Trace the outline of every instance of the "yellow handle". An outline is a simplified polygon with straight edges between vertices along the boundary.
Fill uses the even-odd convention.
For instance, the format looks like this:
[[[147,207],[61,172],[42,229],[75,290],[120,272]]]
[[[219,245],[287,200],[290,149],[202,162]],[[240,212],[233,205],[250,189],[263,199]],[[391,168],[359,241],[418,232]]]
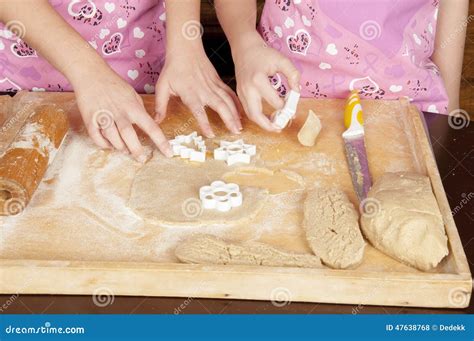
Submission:
[[[344,118],[344,123],[346,128],[349,128],[353,120],[357,120],[363,126],[363,120],[362,109],[360,101],[360,98],[358,94],[358,90],[353,90],[347,100],[345,109]]]

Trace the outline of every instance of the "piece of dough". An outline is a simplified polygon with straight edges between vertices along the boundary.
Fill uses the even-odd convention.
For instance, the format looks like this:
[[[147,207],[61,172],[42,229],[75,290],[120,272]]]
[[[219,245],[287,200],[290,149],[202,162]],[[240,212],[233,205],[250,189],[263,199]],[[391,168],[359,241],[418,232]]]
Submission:
[[[204,163],[193,163],[177,158],[169,159],[156,155],[136,173],[132,186],[128,206],[147,221],[152,224],[193,227],[229,223],[240,223],[253,219],[263,206],[268,196],[268,190],[252,187],[241,187],[243,198],[243,205],[226,212],[220,212],[216,210],[209,210],[200,208],[199,191],[200,187],[207,185],[216,180],[221,180],[222,175],[228,170],[228,166],[222,162],[214,160],[208,160]]]
[[[288,267],[321,268],[322,266],[319,258],[313,255],[288,253],[279,250],[271,246],[259,242],[229,243],[211,235],[196,235],[182,242],[175,250],[175,254],[179,260],[185,263],[204,264],[237,265],[256,265],[265,266]]]
[[[300,130],[297,136],[299,142],[304,146],[310,147],[315,145],[316,140],[322,128],[320,118],[319,120],[318,116],[310,109],[308,115],[304,124]]]
[[[311,248],[316,255],[320,257],[323,263],[333,268],[340,268],[342,269],[359,265],[362,261],[365,247],[365,242],[359,227],[358,220],[358,214],[354,207],[345,194],[341,191],[335,188],[322,188],[310,191],[304,203],[304,226],[306,233],[306,237]]]
[[[429,177],[413,173],[397,172],[399,173],[387,173],[375,182],[368,194],[367,205],[373,205],[372,209],[366,208],[367,213],[362,214],[361,223],[362,230],[369,241],[378,249],[390,256],[404,263],[425,271],[432,269],[448,254],[447,239],[444,228],[443,219],[432,191]]]

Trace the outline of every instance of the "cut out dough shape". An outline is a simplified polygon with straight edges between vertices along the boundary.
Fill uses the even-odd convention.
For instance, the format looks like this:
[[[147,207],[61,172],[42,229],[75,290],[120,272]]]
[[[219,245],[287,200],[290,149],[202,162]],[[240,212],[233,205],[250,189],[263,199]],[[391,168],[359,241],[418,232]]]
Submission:
[[[257,242],[229,243],[211,235],[196,235],[179,244],[174,253],[180,261],[185,263],[202,264],[237,265],[252,265],[265,266],[288,267],[322,268],[319,258],[314,255],[287,253],[265,244]]]
[[[176,226],[207,226],[213,224],[241,223],[253,219],[262,208],[268,196],[268,191],[263,189],[251,187],[242,187],[241,191],[244,199],[242,205],[224,213],[219,211],[202,209],[199,198],[199,189],[203,186],[208,185],[213,179],[219,179],[228,169],[227,164],[214,160],[209,160],[204,163],[194,164],[184,163],[178,159],[167,159],[155,153],[154,157],[137,172],[132,184],[128,206],[148,222],[152,224]]]
[[[320,257],[323,263],[333,268],[343,269],[357,266],[362,262],[366,243],[359,228],[358,219],[358,214],[354,207],[345,194],[340,190],[333,188],[324,188],[310,190],[304,203],[304,226],[306,233],[306,237],[311,248],[316,255]]]
[[[300,130],[297,136],[299,142],[304,146],[311,147],[315,145],[318,136],[322,128],[320,118],[319,120],[318,116],[310,109],[308,115],[304,124]]]
[[[371,200],[375,207],[376,211],[371,213],[367,207],[367,214],[362,214],[361,221],[361,227],[366,237],[377,249],[402,262],[424,271],[430,270],[437,266],[448,253],[447,238],[445,233],[443,219],[432,190],[430,181],[428,177],[413,173],[400,172],[396,173],[387,173],[377,180],[369,192],[367,200]]]

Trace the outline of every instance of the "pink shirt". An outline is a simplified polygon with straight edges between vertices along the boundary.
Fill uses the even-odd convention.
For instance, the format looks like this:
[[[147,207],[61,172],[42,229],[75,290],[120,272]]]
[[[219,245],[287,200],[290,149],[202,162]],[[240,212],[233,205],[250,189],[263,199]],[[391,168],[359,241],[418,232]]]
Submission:
[[[396,99],[402,96],[408,96],[422,111],[446,113],[448,100],[445,88],[437,67],[430,59],[434,48],[438,7],[439,0],[267,0],[258,29],[268,44],[290,58],[302,74],[303,97],[327,98],[345,98],[351,89],[359,89],[362,98],[383,99]],[[274,85],[283,95],[287,88],[286,82],[277,73],[272,80]]]
[[[140,93],[152,93],[164,61],[165,51],[165,9],[163,0],[123,0],[117,1],[95,0],[50,0],[49,2],[56,10],[107,62],[114,70]],[[33,49],[1,25],[0,30],[0,91],[16,91],[21,89],[55,91],[71,91],[72,87],[64,76],[56,70]],[[22,31],[21,23],[15,22],[10,22],[13,32],[13,26]],[[58,49],[64,48],[64,44],[58,43]],[[54,30],[54,26],[49,29]]]

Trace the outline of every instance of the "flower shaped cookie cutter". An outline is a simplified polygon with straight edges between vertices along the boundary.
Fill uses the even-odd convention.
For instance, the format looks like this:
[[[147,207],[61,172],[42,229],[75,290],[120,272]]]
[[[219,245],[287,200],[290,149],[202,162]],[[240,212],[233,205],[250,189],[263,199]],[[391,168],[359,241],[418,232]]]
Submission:
[[[273,123],[277,125],[280,129],[284,129],[288,124],[294,117],[296,113],[297,108],[300,97],[300,93],[295,91],[291,90],[288,95],[286,99],[284,107],[280,110],[276,111],[273,115]]]
[[[220,147],[214,150],[214,158],[217,160],[222,160],[226,161],[229,166],[238,163],[244,163],[249,164],[252,156],[256,154],[256,145],[245,144],[243,140],[241,139],[233,142],[227,141],[220,141]]]
[[[184,159],[190,159],[191,161],[204,162],[206,159],[206,153],[207,149],[205,143],[202,138],[202,136],[198,136],[197,132],[193,132],[188,135],[177,135],[174,139],[170,140],[170,144],[172,148],[174,156],[179,156]]]
[[[200,188],[199,194],[203,209],[213,209],[217,210],[221,212],[228,212],[233,208],[238,207],[242,205],[243,199],[242,194],[238,185],[233,183],[226,183],[222,181],[214,181],[208,186],[204,186]]]

